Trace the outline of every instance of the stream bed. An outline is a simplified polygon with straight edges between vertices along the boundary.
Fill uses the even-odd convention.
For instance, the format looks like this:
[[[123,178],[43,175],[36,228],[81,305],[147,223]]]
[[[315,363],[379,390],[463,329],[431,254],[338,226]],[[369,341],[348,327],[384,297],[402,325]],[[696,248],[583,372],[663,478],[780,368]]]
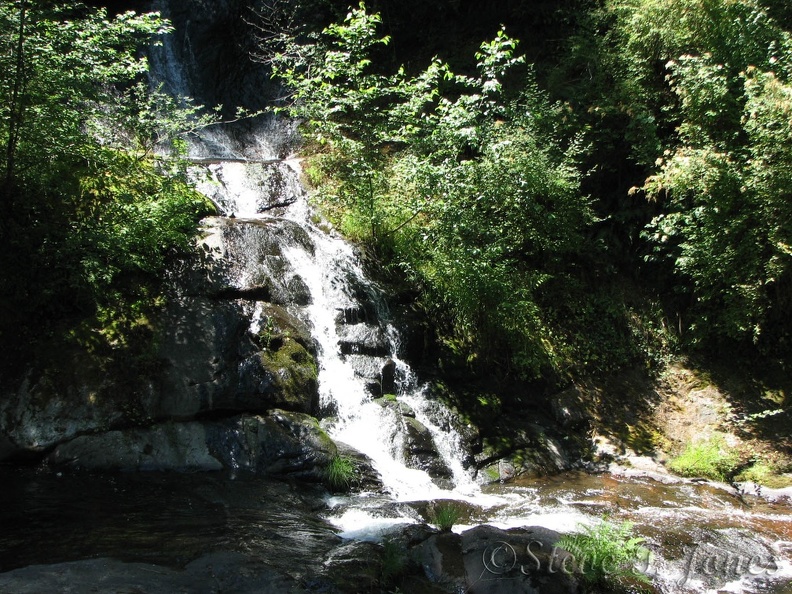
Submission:
[[[239,554],[291,578],[308,590],[323,568],[323,561],[333,549],[350,540],[379,541],[404,525],[422,522],[432,501],[396,501],[381,494],[360,494],[347,497],[331,496],[319,487],[251,477],[234,478],[224,473],[138,473],[94,474],[7,467],[0,469],[0,591],[5,592],[3,577],[18,568],[86,560],[109,559],[179,571],[208,555]],[[686,481],[663,482],[659,477],[572,472],[550,477],[484,486],[476,496],[448,493],[463,512],[454,532],[462,532],[482,522],[505,528],[541,526],[564,532],[597,522],[602,517],[631,521],[653,555],[643,568],[661,592],[723,592],[792,593],[790,558],[792,547],[792,508],[788,500],[774,502],[754,495],[739,495],[724,486]]]

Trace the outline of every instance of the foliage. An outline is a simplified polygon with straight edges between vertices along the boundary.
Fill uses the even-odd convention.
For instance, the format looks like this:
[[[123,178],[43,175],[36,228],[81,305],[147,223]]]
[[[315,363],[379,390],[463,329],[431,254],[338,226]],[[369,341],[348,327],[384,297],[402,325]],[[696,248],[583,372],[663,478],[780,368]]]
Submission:
[[[454,74],[448,65],[435,58],[424,71],[410,77],[403,67],[388,76],[377,71],[372,58],[390,39],[376,35],[379,15],[369,15],[363,5],[350,12],[343,24],[330,26],[308,45],[296,45],[273,59],[275,71],[295,92],[289,113],[305,120],[305,127],[317,152],[309,168],[321,203],[348,236],[367,243],[397,271],[423,289],[424,306],[448,333],[448,344],[468,352],[470,362],[480,358],[527,377],[537,377],[543,369],[558,370],[564,365],[555,354],[546,317],[538,303],[544,287],[555,278],[561,285],[573,258],[585,245],[583,231],[592,219],[587,200],[581,196],[574,156],[578,149],[574,138],[563,141],[555,123],[562,117],[530,80],[518,98],[505,97],[503,79],[524,61],[513,54],[518,43],[501,30],[494,39],[479,46],[476,77]]]
[[[325,479],[331,490],[338,492],[344,492],[349,491],[357,476],[357,470],[354,461],[348,457],[336,455],[329,462],[325,469]]]
[[[724,18],[723,29],[707,34],[704,54],[683,54],[667,63],[670,86],[678,98],[680,145],[659,160],[660,172],[648,179],[645,188],[651,198],[662,202],[665,210],[648,226],[647,235],[654,248],[653,258],[672,260],[675,272],[695,298],[690,329],[693,340],[725,340],[754,344],[771,352],[780,344],[787,343],[792,331],[788,314],[790,284],[792,280],[792,232],[789,225],[792,209],[789,201],[792,128],[789,117],[792,89],[786,80],[792,64],[789,34],[779,29],[758,6],[748,1],[723,3],[716,15]]]
[[[734,478],[734,482],[743,482],[748,481],[771,488],[786,488],[792,486],[792,478],[787,474],[783,473],[784,467],[774,461],[768,460],[758,456],[751,465],[739,472]]]
[[[716,434],[707,439],[688,444],[682,454],[670,461],[668,467],[674,472],[686,477],[703,477],[715,480],[722,481],[731,479],[739,465],[739,457],[726,443],[722,435]]]
[[[575,558],[577,569],[589,583],[612,587],[623,581],[633,581],[649,583],[649,578],[637,569],[637,564],[645,564],[649,559],[650,551],[641,545],[645,538],[632,536],[633,526],[630,522],[617,523],[605,520],[593,526],[580,526],[581,532],[565,535],[557,542],[557,546],[571,553]]]
[[[454,502],[440,501],[435,504],[430,511],[430,520],[439,530],[444,532],[451,531],[453,527],[458,521],[462,515],[460,509]]]
[[[3,257],[2,300],[4,308],[16,312],[0,330],[2,337],[36,312],[39,324],[70,317],[93,317],[99,328],[124,327],[114,322],[144,318],[143,309],[156,306],[156,285],[168,259],[189,246],[198,217],[209,212],[209,205],[188,184],[185,163],[178,158],[184,145],[182,134],[213,121],[212,116],[199,116],[198,107],[172,99],[141,81],[148,67],[138,51],[139,46],[169,32],[169,25],[156,13],[138,15],[130,12],[109,19],[105,10],[90,9],[77,2],[40,3],[18,0],[0,5],[0,94],[4,104],[0,126],[0,196],[6,215],[0,227],[0,235],[6,243]],[[155,155],[154,148],[171,153],[169,159]]]
[[[757,0],[610,0],[579,18],[579,30],[567,41],[567,53],[547,81],[552,91],[570,102],[575,119],[597,151],[586,161],[605,174],[600,183],[611,184],[626,174],[634,176],[634,189],[628,194],[607,195],[607,190],[598,188],[597,214],[607,223],[601,230],[608,245],[622,251],[625,241],[635,242],[641,225],[647,280],[654,279],[668,306],[677,314],[685,345],[712,350],[735,347],[778,356],[788,348],[792,328],[789,314],[790,285],[788,172],[790,123],[788,115],[791,36],[784,21],[776,21],[777,9]],[[631,169],[620,159],[626,159],[640,166]],[[642,206],[639,198],[648,196],[652,202]]]
[[[383,553],[381,575],[382,582],[385,584],[391,583],[405,572],[408,564],[408,554],[404,544],[393,538],[389,538],[383,541]]]

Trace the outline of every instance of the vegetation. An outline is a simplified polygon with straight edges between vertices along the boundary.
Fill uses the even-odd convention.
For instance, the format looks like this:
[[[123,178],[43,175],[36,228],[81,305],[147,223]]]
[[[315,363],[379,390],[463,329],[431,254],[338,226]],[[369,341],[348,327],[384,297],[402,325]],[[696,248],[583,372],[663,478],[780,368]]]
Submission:
[[[408,569],[408,554],[405,545],[392,537],[383,541],[383,552],[381,576],[381,582],[383,585],[392,584]]]
[[[784,488],[792,486],[792,476],[783,472],[790,469],[788,463],[778,462],[774,460],[768,460],[761,456],[756,456],[750,465],[741,471],[732,479],[736,482],[744,482],[749,481],[770,488]]]
[[[0,4],[0,93],[3,109],[0,121],[0,199],[4,212],[0,233],[4,246],[0,264],[0,302],[5,313],[0,328],[0,341],[22,346],[68,321],[69,331],[93,349],[122,347],[148,326],[148,313],[159,304],[159,279],[168,259],[189,247],[198,217],[210,211],[208,204],[188,185],[185,164],[178,159],[183,143],[180,133],[211,122],[188,103],[180,107],[169,97],[145,85],[146,59],[139,57],[138,47],[170,32],[168,24],[155,13],[139,15],[128,13],[109,19],[105,10],[90,9],[77,2],[37,3],[20,0]],[[157,156],[170,151],[172,158]]]
[[[325,469],[325,479],[330,489],[336,492],[345,492],[350,490],[357,477],[357,470],[354,461],[350,458],[345,456],[337,455],[330,460]]]
[[[607,587],[609,591],[623,583],[650,583],[649,577],[638,569],[639,564],[647,564],[651,552],[642,546],[643,538],[632,536],[633,525],[629,522],[615,523],[605,520],[593,526],[580,526],[581,532],[563,536],[556,545],[574,555],[577,569],[589,584]]]
[[[493,40],[480,45],[475,75],[459,75],[437,58],[415,76],[400,68],[383,75],[372,64],[377,53],[390,39],[377,34],[380,16],[367,13],[362,5],[351,11],[343,23],[330,26],[309,45],[293,45],[273,58],[275,73],[295,90],[289,113],[305,120],[305,129],[316,151],[308,169],[321,204],[347,235],[369,245],[388,265],[390,270],[422,289],[423,306],[441,329],[445,347],[468,361],[531,379],[565,372],[574,365],[599,370],[624,363],[636,356],[624,339],[632,333],[623,302],[606,287],[592,294],[584,272],[594,252],[586,233],[595,220],[586,197],[581,194],[577,157],[582,148],[578,137],[564,133],[565,107],[549,100],[515,52],[518,43],[501,29]],[[518,91],[508,91],[504,82],[518,75],[526,81]],[[575,330],[586,323],[588,335]]]
[[[310,149],[307,171],[318,203],[341,230],[373,251],[393,276],[413,288],[438,330],[442,364],[464,365],[485,377],[543,379],[556,386],[572,377],[610,372],[634,364],[661,365],[677,349],[709,355],[782,358],[788,354],[792,327],[792,269],[789,165],[792,46],[783,7],[757,0],[608,0],[566,3],[540,27],[506,7],[501,10],[529,38],[548,25],[556,37],[555,54],[531,65],[519,52],[518,41],[501,29],[465,60],[458,54],[472,46],[466,42],[446,60],[404,51],[404,33],[361,5],[320,32],[300,31],[285,37],[271,61],[274,72],[294,93],[286,111],[302,120]],[[388,15],[402,14],[386,2]]]
[[[453,527],[458,521],[462,514],[460,509],[454,502],[440,501],[434,505],[430,511],[430,520],[439,530],[444,532],[451,531]]]
[[[726,443],[722,435],[716,434],[707,439],[689,444],[682,454],[670,461],[668,465],[671,470],[683,476],[692,477],[702,477],[725,482],[733,477],[740,463],[739,457]]]

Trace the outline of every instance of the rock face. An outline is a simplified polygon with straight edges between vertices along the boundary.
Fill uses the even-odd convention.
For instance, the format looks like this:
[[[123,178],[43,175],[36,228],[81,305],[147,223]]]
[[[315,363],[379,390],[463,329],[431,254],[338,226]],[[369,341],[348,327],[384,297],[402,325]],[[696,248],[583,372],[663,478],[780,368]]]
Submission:
[[[196,255],[172,271],[169,303],[155,324],[160,338],[154,368],[145,380],[129,387],[100,359],[78,350],[66,353],[29,377],[16,391],[0,399],[0,460],[42,454],[54,448],[49,460],[92,469],[138,469],[209,470],[243,467],[266,474],[275,473],[317,475],[314,467],[336,451],[334,446],[310,416],[318,411],[316,348],[307,326],[289,310],[311,298],[304,286],[279,253],[283,246],[296,243],[310,250],[310,240],[300,228],[290,222],[207,218]],[[238,439],[237,450],[249,453],[244,460],[211,453],[211,444],[230,444]],[[259,441],[248,441],[252,424]],[[305,440],[300,447],[288,441]]]
[[[226,469],[251,472],[260,475],[289,476],[297,479],[322,481],[325,466],[338,453],[335,444],[320,428],[317,420],[305,414],[274,410],[265,416],[243,415],[215,422],[167,423],[147,428],[116,431],[78,437],[57,447],[48,458],[50,463],[88,470],[155,471],[208,471]]]

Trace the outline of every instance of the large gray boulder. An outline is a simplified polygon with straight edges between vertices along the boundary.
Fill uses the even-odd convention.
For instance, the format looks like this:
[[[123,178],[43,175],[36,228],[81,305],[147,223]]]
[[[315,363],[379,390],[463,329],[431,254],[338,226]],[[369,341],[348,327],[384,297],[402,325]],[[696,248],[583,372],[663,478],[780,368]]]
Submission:
[[[536,527],[503,530],[485,524],[459,534],[444,532],[433,535],[411,549],[411,557],[422,569],[428,579],[450,591],[463,591],[472,594],[577,594],[581,588],[575,573],[574,558],[565,551],[556,547],[560,534],[548,529]]]

